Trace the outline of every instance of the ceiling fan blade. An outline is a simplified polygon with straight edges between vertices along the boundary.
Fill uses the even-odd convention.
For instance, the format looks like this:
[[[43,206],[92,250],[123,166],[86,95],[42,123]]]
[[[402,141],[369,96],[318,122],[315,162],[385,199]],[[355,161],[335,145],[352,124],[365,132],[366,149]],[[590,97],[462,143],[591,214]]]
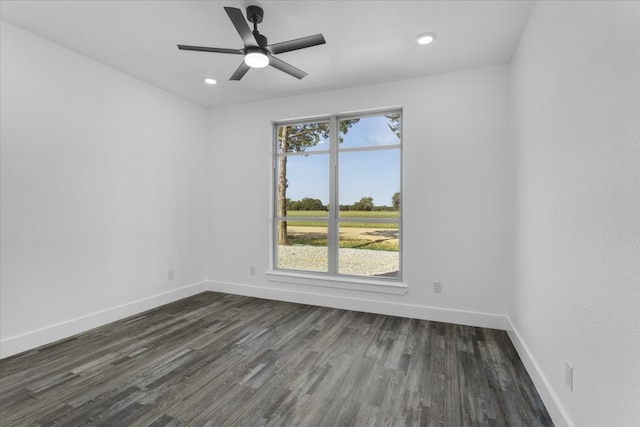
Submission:
[[[258,46],[258,43],[251,30],[244,16],[243,12],[239,9],[231,7],[224,7],[224,8],[237,31],[242,39],[245,46]]]
[[[240,65],[230,78],[229,80],[234,80],[239,81],[247,72],[251,67],[247,65],[243,60]]]
[[[274,56],[270,55],[269,58],[269,65],[275,68],[295,77],[301,79],[307,75],[307,73],[279,59]]]
[[[272,54],[277,54],[305,48],[323,44],[327,43],[326,42],[322,34],[318,34],[309,36],[297,39],[274,44],[266,47]]]
[[[197,51],[210,52],[219,53],[238,54],[242,55],[244,53],[242,49],[229,49],[223,48],[205,47],[199,46],[181,45],[177,45],[180,50]]]

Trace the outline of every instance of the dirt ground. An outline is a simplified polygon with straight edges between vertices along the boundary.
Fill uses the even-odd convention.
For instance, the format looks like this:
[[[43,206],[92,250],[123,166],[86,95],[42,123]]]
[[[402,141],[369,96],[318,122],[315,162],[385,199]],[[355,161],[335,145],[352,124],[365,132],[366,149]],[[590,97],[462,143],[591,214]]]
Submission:
[[[388,243],[399,244],[399,230],[395,229],[356,228],[345,228],[340,228],[340,237],[346,239],[357,239],[373,241],[383,241]],[[295,236],[300,235],[307,235],[310,237],[326,237],[327,229],[323,227],[311,227],[289,226],[287,228],[288,233]]]

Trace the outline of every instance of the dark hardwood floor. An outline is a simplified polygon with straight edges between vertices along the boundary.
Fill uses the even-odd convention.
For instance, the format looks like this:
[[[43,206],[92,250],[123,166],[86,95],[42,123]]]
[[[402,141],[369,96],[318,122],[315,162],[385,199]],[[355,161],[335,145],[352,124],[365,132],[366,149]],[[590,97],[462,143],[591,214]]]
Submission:
[[[506,333],[501,331],[206,292],[87,332],[53,344],[0,361],[0,426],[74,426],[93,425],[116,426],[424,426],[553,426],[551,420]]]

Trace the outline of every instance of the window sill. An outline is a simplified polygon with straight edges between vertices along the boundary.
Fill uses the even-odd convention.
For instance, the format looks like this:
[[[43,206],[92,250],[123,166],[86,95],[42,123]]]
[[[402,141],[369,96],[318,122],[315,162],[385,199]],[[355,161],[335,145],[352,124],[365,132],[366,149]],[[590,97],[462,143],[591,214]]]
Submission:
[[[276,270],[266,271],[266,275],[269,281],[323,287],[389,294],[403,295],[407,293],[408,288],[406,284],[399,282],[393,282],[385,280],[365,279],[346,277],[318,275]]]

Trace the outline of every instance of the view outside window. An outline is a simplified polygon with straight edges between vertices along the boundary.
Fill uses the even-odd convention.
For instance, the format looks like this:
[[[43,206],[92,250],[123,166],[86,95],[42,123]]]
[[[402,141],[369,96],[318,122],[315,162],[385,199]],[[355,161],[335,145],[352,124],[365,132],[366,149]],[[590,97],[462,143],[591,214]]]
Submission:
[[[392,111],[377,114],[329,118],[312,122],[276,124],[275,204],[274,227],[275,253],[274,267],[277,269],[342,275],[400,279],[401,171],[401,111]]]

